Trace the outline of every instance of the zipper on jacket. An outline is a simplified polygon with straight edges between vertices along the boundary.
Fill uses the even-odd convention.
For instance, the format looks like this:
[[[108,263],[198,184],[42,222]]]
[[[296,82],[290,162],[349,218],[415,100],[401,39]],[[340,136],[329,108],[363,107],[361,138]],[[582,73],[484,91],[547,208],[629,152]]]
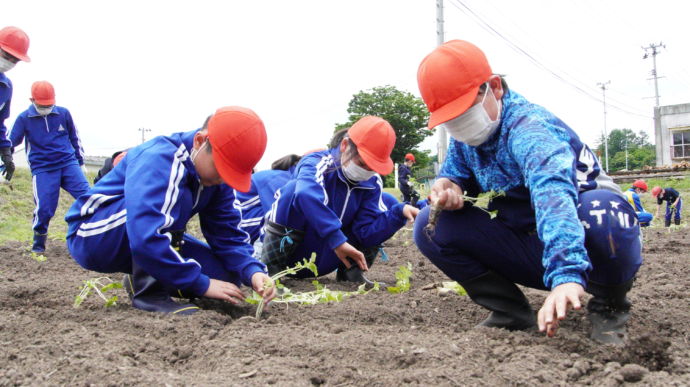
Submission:
[[[199,179],[199,187],[197,190],[197,195],[193,206],[192,209],[195,209],[199,201],[201,195],[201,191],[202,191],[204,186],[201,183]]]
[[[351,192],[353,188],[350,188],[348,185],[348,190],[346,196],[344,205],[340,215],[339,220],[342,222],[343,217],[345,212],[346,211],[350,195]]]
[[[47,116],[43,116],[46,126],[46,129],[49,134],[49,125],[47,120]]]

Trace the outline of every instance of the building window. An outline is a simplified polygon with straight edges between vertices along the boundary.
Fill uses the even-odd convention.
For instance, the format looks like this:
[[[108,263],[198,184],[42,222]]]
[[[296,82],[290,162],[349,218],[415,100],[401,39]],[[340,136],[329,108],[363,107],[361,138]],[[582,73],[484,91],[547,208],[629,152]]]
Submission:
[[[675,159],[690,159],[690,129],[683,128],[683,130],[672,130],[672,137],[673,143],[671,147],[671,157]]]

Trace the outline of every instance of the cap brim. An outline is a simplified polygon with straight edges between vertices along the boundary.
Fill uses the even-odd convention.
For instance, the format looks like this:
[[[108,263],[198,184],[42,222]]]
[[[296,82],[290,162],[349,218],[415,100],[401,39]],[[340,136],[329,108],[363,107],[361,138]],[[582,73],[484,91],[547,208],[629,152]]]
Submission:
[[[4,51],[8,53],[22,61],[26,62],[30,62],[31,61],[29,57],[26,55],[22,55],[11,49],[7,49],[3,48]]]
[[[229,166],[230,164],[228,160],[225,160],[222,153],[213,151],[212,154],[215,166],[220,176],[226,184],[239,191],[244,192],[248,192],[251,187],[251,170],[246,172],[238,171]]]
[[[52,99],[42,100],[38,99],[34,99],[34,101],[36,104],[44,106],[55,105],[55,100],[54,98]]]
[[[365,150],[361,148],[357,150],[360,156],[369,168],[381,175],[386,175],[390,174],[393,170],[394,165],[392,159],[388,158],[385,160],[379,160],[374,157]]]
[[[472,88],[470,91],[463,95],[439,108],[431,114],[430,119],[428,124],[428,128],[434,128],[441,124],[457,117],[464,113],[468,109],[471,107],[478,94],[481,84]]]

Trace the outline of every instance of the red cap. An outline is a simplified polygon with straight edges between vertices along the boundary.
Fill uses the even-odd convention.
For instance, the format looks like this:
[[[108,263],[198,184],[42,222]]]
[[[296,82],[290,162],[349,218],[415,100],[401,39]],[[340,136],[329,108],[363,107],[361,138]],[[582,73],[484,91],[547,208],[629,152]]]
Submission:
[[[478,94],[479,87],[489,79],[493,73],[483,52],[476,46],[466,41],[458,40],[451,40],[438,47],[423,60],[419,67],[417,76],[420,92],[431,114],[428,127],[433,128],[462,114],[472,105]]]
[[[121,161],[125,156],[127,153],[127,151],[123,151],[117,155],[113,160],[112,162],[113,166],[114,167],[121,162]]]
[[[31,90],[31,94],[33,99],[36,104],[46,106],[55,104],[55,92],[53,86],[47,81],[38,81],[33,83]]]
[[[396,138],[395,132],[391,125],[385,120],[379,117],[371,116],[366,116],[359,119],[348,131],[348,136],[357,146],[358,152],[367,166],[376,172],[382,175],[386,175],[392,172],[393,168],[393,162],[390,156],[395,144]]]
[[[261,119],[251,109],[235,106],[229,106],[218,109],[208,122],[208,135],[212,150],[213,159],[218,172],[225,183],[242,192],[246,192],[250,190],[252,171],[263,155],[267,145],[267,137],[264,125]]]
[[[655,197],[659,196],[662,190],[662,188],[658,186],[657,186],[653,188],[651,192],[652,196]]]
[[[26,33],[22,30],[16,27],[8,26],[0,30],[0,48],[6,52],[19,59],[26,62],[30,62],[29,56],[27,55],[29,46],[29,39]]]
[[[640,189],[644,192],[647,192],[648,188],[648,186],[646,182],[642,179],[638,179],[633,182],[632,186]]]
[[[405,160],[410,160],[414,162],[416,162],[414,155],[411,153],[407,153],[405,156]]]

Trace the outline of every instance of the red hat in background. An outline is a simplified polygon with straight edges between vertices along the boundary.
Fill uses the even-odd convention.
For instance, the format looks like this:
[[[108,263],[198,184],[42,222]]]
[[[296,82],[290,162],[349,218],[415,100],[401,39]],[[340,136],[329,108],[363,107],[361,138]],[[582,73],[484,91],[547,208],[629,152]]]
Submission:
[[[29,56],[27,55],[30,41],[27,34],[22,30],[16,27],[9,26],[1,29],[0,32],[0,47],[2,50],[19,59],[26,62],[30,62]]]
[[[356,145],[359,154],[368,167],[374,171],[382,175],[386,175],[392,172],[393,168],[393,162],[390,156],[395,144],[396,138],[395,132],[391,125],[385,120],[379,117],[371,116],[366,116],[359,119],[348,131],[348,136]]]
[[[405,156],[405,161],[410,160],[416,163],[416,161],[414,155],[411,153],[407,153]]]
[[[251,109],[235,106],[219,108],[208,122],[208,135],[212,150],[212,154],[216,169],[225,183],[242,192],[246,192],[250,189],[252,170],[262,157],[266,148],[267,136],[262,120]]]
[[[647,192],[648,188],[648,186],[646,182],[642,179],[638,179],[633,182],[632,186],[640,189],[644,192]]]
[[[466,41],[458,40],[451,40],[438,47],[423,59],[419,67],[417,77],[421,95],[431,114],[428,127],[433,128],[462,114],[470,107],[478,94],[479,87],[487,81],[493,73],[484,53],[475,45]]]
[[[653,197],[657,197],[661,193],[662,189],[661,187],[657,186],[656,186],[652,189],[651,193]]]
[[[45,81],[38,81],[33,83],[31,90],[31,94],[33,99],[36,104],[41,105],[47,106],[55,104],[55,92],[53,86],[49,82]]]

